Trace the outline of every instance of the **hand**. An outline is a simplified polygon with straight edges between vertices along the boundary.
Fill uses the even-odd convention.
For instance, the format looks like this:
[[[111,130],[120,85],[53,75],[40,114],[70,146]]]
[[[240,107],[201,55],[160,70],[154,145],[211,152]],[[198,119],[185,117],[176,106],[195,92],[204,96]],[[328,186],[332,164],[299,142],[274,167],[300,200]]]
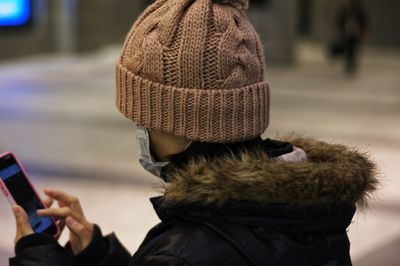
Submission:
[[[77,197],[71,195],[59,190],[45,189],[45,194],[59,203],[59,208],[50,208],[37,211],[39,216],[52,216],[61,220],[61,221],[65,221],[66,226],[70,229],[70,243],[72,252],[76,255],[85,249],[89,244],[91,242],[94,228],[94,225],[88,221],[85,217],[79,201]]]
[[[34,234],[34,231],[31,226],[29,220],[29,218],[25,211],[21,206],[15,205],[12,209],[16,222],[16,236],[14,241],[14,245],[15,244],[22,238],[31,234]],[[52,205],[54,201],[50,198],[48,198],[44,200],[44,204],[48,207]],[[61,221],[57,224],[60,229],[60,231],[62,231],[64,227],[63,221]]]

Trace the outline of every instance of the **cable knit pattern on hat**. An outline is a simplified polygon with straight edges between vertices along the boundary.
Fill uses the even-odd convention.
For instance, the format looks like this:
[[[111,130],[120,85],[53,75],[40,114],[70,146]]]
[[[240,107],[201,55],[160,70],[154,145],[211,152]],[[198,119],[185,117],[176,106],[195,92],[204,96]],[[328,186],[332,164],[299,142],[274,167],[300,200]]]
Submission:
[[[187,139],[208,142],[233,142],[253,138],[263,133],[269,124],[269,89],[264,77],[265,64],[262,45],[256,32],[243,11],[249,6],[247,0],[158,0],[146,10],[134,25],[127,37],[122,54],[117,64],[117,106],[124,115],[138,124],[150,129],[187,138]]]

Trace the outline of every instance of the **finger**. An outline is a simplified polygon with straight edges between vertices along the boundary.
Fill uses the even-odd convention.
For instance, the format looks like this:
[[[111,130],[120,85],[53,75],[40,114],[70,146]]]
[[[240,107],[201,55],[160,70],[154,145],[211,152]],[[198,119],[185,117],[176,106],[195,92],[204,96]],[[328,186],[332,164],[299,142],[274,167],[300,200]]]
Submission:
[[[40,216],[50,216],[62,219],[64,219],[70,216],[76,220],[80,222],[84,221],[83,220],[83,217],[77,213],[73,211],[70,207],[63,207],[59,208],[51,208],[39,210],[38,209],[37,214]]]
[[[83,210],[82,209],[78,198],[72,195],[60,190],[50,189],[45,189],[45,193],[50,197],[54,198],[55,199],[59,202],[59,206],[62,207],[66,206],[70,206],[81,215],[84,216]]]
[[[45,194],[54,199],[67,205],[72,205],[70,204],[79,203],[78,198],[63,191],[54,189],[46,189],[44,190]]]
[[[57,221],[56,224],[56,225],[59,229],[59,233],[57,237],[57,241],[60,238],[62,233],[65,228],[65,219],[59,219],[58,223]]]
[[[14,206],[12,209],[13,213],[15,217],[17,230],[17,238],[18,236],[20,237],[28,235],[34,233],[34,232],[29,222],[29,218],[24,209],[19,206]]]
[[[52,206],[54,201],[53,199],[49,197],[49,198],[44,199],[43,202],[46,208],[48,208]]]
[[[71,217],[67,217],[65,221],[66,222],[66,226],[83,242],[85,243],[89,241],[90,243],[91,235],[91,234],[89,230],[81,223],[77,221]]]
[[[67,206],[63,203],[59,201],[58,202],[58,206],[61,207],[65,207]]]
[[[61,233],[64,229],[66,224],[65,223],[65,219],[60,219],[60,220],[57,225],[60,230]]]
[[[57,200],[58,201],[68,204],[70,204],[76,201],[77,199],[76,197],[72,195],[61,190],[47,188],[45,189],[44,190],[45,194],[52,198]]]

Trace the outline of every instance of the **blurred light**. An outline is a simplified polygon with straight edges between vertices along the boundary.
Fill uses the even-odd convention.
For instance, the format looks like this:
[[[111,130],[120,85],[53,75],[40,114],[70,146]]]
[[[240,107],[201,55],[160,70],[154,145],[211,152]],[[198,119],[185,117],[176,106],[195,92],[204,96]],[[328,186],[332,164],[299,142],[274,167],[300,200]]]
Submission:
[[[31,11],[30,0],[0,0],[0,27],[5,26],[22,26],[26,24],[29,20],[31,15]]]

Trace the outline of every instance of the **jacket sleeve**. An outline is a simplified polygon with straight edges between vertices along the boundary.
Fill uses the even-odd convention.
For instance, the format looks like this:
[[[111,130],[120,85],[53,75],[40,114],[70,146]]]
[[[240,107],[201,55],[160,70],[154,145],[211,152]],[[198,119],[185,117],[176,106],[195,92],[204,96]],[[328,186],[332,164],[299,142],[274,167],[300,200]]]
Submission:
[[[44,266],[124,266],[128,265],[131,256],[127,250],[121,244],[114,234],[103,237],[100,228],[96,225],[93,234],[93,238],[89,246],[76,256],[74,256],[68,243],[65,248],[59,245],[57,241],[50,236],[42,234],[35,234],[22,238],[17,244],[15,250],[16,256],[10,259],[10,266],[23,266],[27,265]]]
[[[49,235],[39,234],[31,234],[19,240],[15,248],[16,257],[10,258],[9,263],[10,266],[29,266],[33,265],[38,266],[78,266],[76,259],[70,252],[58,244],[58,242]]]
[[[96,266],[110,266],[108,265],[117,266],[125,266],[129,263],[131,256],[130,254],[120,242],[115,234],[111,234],[105,237],[103,237],[102,233],[99,227],[95,224],[92,240],[90,244],[80,253],[76,256],[77,264],[79,266],[93,265]],[[70,243],[67,243],[66,248],[68,250],[72,253],[70,246]]]

